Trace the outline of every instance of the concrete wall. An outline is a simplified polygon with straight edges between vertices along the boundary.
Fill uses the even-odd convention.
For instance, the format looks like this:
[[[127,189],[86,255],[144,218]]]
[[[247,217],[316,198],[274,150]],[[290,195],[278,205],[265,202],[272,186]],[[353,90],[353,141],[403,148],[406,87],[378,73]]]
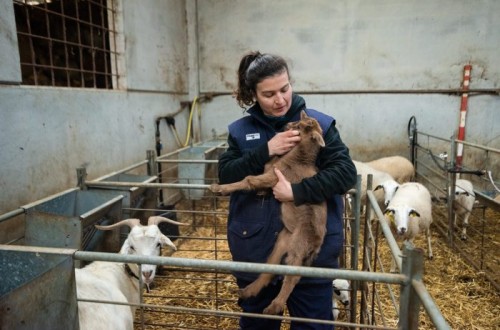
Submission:
[[[355,157],[362,160],[395,153],[408,155],[406,126],[410,117],[416,115],[419,130],[449,138],[457,128],[460,98],[443,90],[460,88],[464,64],[473,65],[471,89],[498,89],[500,84],[500,64],[497,59],[500,46],[500,22],[495,16],[500,10],[500,2],[495,0],[471,1],[459,0],[425,1],[332,1],[266,0],[234,1],[226,0],[144,1],[116,0],[119,9],[117,29],[124,32],[118,46],[123,47],[121,62],[124,89],[110,91],[64,88],[42,88],[15,85],[20,81],[16,38],[11,0],[0,0],[0,83],[0,164],[0,214],[76,185],[76,168],[86,163],[90,179],[98,177],[144,159],[147,150],[155,147],[155,119],[178,110],[181,101],[192,100],[196,94],[219,93],[211,101],[201,103],[202,121],[194,124],[204,140],[225,132],[228,124],[243,114],[231,96],[236,80],[236,68],[242,55],[250,49],[281,54],[290,61],[294,90],[304,95],[309,106],[333,115],[337,120],[343,138]],[[500,101],[498,96],[479,94],[471,98],[467,120],[467,140],[500,149]],[[171,132],[162,122],[161,130],[164,153],[178,148]],[[176,117],[178,131],[184,138],[188,113],[185,111]]]
[[[0,81],[7,83],[0,86],[0,215],[25,204],[77,185],[76,168],[86,165],[89,178],[95,178],[146,159],[146,150],[155,150],[155,119],[178,110],[181,102],[187,100],[189,94],[187,82],[188,70],[186,5],[184,1],[148,1],[147,5],[131,0],[115,1],[118,8],[117,29],[123,32],[119,41],[122,56],[120,64],[124,73],[122,90],[103,90],[24,86],[15,85],[20,81],[20,72],[12,0],[0,0],[0,19],[2,26],[0,30],[1,53],[0,60]],[[164,152],[175,150],[178,146],[167,143],[175,139],[163,121],[161,127]],[[179,130],[183,135],[188,113],[176,117]],[[18,61],[5,61],[3,57]]]
[[[214,0],[199,2],[199,31],[200,91],[208,93],[227,92],[235,88],[237,66],[242,55],[250,50],[282,54],[290,63],[294,90],[305,95],[308,106],[331,114],[337,119],[341,134],[350,147],[355,157],[363,160],[393,153],[405,154],[407,150],[407,123],[411,116],[417,116],[418,129],[447,138],[451,137],[458,128],[460,96],[450,96],[449,89],[460,89],[464,64],[472,64],[471,89],[498,89],[500,85],[500,63],[496,60],[500,42],[500,21],[495,18],[495,13],[500,11],[500,1],[376,1],[247,1],[238,2]],[[500,129],[494,124],[500,122],[499,96],[478,95],[471,98],[467,120],[467,140],[500,148]],[[242,113],[230,96],[206,107],[208,126],[215,127],[218,133],[226,129],[222,118],[236,118]],[[228,116],[219,113],[228,109],[233,112]]]

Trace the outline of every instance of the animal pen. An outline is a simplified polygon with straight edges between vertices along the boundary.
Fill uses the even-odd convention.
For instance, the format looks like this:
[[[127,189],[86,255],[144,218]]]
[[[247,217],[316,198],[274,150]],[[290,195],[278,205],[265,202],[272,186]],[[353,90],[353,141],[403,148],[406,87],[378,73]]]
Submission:
[[[230,272],[238,270],[344,279],[351,280],[351,304],[341,308],[340,318],[334,322],[337,328],[392,329],[437,329],[466,328],[442,310],[434,294],[429,293],[434,283],[426,281],[426,272],[436,261],[425,261],[421,250],[408,244],[401,251],[386,221],[368,222],[369,214],[362,215],[359,196],[360,178],[352,191],[354,205],[352,214],[344,214],[345,243],[339,269],[329,269],[232,262],[226,241],[226,230],[228,197],[212,195],[207,189],[210,183],[217,181],[217,157],[226,149],[225,138],[199,143],[159,157],[149,150],[144,161],[95,180],[87,180],[85,168],[78,169],[78,187],[20,208],[0,217],[0,221],[26,221],[26,236],[22,239],[0,247],[2,278],[0,327],[21,329],[33,324],[50,327],[78,328],[73,264],[78,265],[96,260],[160,265],[150,292],[141,292],[139,308],[136,312],[135,329],[236,329],[241,312],[237,304],[236,283]],[[114,222],[122,218],[137,217],[143,219],[152,214],[163,215],[191,225],[180,229],[167,226],[160,229],[175,242],[178,250],[172,253],[164,251],[160,257],[125,256],[114,253],[125,232],[98,234],[92,225]],[[489,274],[494,306],[498,298],[498,257],[494,252],[498,247],[498,223],[498,205],[487,196],[490,188],[482,176],[484,186],[476,192],[480,199],[468,232],[475,247],[466,251],[479,270]],[[431,167],[440,163],[429,150],[434,149],[431,136],[415,131],[411,149],[418,169],[417,179],[435,188],[434,196],[443,206],[434,208],[448,218],[443,200],[450,202],[445,175],[440,181],[430,175],[443,176]],[[447,220],[435,220],[434,227],[459,250],[465,250],[464,243],[455,237]],[[291,321],[330,323],[326,321],[291,318],[285,310],[284,316],[247,315],[253,317],[282,318],[282,329],[287,329]],[[486,154],[482,168],[498,163],[499,151],[477,147]],[[46,314],[37,313],[39,306],[49,305],[65,296],[66,303]],[[398,262],[399,273],[388,273],[391,257],[403,254],[404,258]],[[366,193],[378,219],[384,218],[371,190]],[[491,312],[490,321],[498,325],[498,302]],[[51,279],[57,280],[54,285],[46,286]],[[443,159],[445,170],[451,166]],[[489,214],[488,206],[497,207]],[[52,242],[64,242],[54,247]],[[371,189],[371,176],[367,186]]]

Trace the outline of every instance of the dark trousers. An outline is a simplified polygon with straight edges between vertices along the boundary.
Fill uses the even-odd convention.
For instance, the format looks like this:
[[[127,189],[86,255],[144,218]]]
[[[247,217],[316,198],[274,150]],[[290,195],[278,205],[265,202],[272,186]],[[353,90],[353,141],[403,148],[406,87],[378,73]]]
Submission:
[[[331,281],[326,283],[302,284],[299,283],[294,289],[287,302],[287,305],[290,316],[326,320],[333,320],[332,307],[332,297],[333,293]],[[281,280],[275,284],[271,283],[260,292],[258,296],[245,299],[239,299],[238,303],[244,312],[263,314],[261,313],[271,302],[277,295],[281,287]],[[241,317],[239,324],[241,330],[280,330],[281,320],[272,320],[259,318]],[[333,330],[335,326],[329,325],[305,322],[292,322],[290,330]],[[241,289],[251,282],[238,279],[237,284]]]

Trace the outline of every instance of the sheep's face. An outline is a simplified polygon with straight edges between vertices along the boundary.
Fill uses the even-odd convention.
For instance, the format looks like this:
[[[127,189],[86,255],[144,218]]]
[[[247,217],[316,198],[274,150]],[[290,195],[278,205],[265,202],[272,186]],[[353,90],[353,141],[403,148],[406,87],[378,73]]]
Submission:
[[[349,286],[349,281],[342,279],[337,279],[332,282],[332,283],[334,295],[333,294],[334,298],[338,300],[345,306],[349,305],[350,301]]]
[[[384,182],[377,186],[374,190],[375,191],[379,189],[383,189],[384,191],[384,205],[387,207],[394,196],[399,187],[399,185],[396,181],[390,180]]]
[[[160,256],[160,248],[165,245],[169,245],[175,250],[175,245],[171,242],[169,238],[162,234],[157,225],[141,226],[140,225],[132,228],[127,239],[125,241],[120,252],[122,253],[131,255]],[[156,271],[156,265],[141,264],[141,270],[142,279],[145,284],[152,284]]]
[[[416,218],[421,216],[418,212],[412,208],[405,206],[400,206],[402,207],[390,208],[390,207],[385,210],[384,214],[386,218],[391,224],[395,230],[398,235],[402,236],[407,234],[409,226],[411,221],[416,221]]]

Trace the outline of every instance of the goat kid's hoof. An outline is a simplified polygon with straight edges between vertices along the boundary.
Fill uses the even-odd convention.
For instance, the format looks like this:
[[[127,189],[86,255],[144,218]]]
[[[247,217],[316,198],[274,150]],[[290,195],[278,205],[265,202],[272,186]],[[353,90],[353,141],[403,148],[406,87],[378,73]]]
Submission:
[[[280,314],[283,310],[283,308],[279,306],[275,303],[271,303],[270,305],[263,310],[263,314],[272,315],[276,315]]]
[[[211,192],[216,193],[220,192],[221,189],[219,184],[211,184],[209,188]]]
[[[250,297],[245,289],[240,289],[238,290],[237,291],[238,297],[242,299],[245,299]]]

